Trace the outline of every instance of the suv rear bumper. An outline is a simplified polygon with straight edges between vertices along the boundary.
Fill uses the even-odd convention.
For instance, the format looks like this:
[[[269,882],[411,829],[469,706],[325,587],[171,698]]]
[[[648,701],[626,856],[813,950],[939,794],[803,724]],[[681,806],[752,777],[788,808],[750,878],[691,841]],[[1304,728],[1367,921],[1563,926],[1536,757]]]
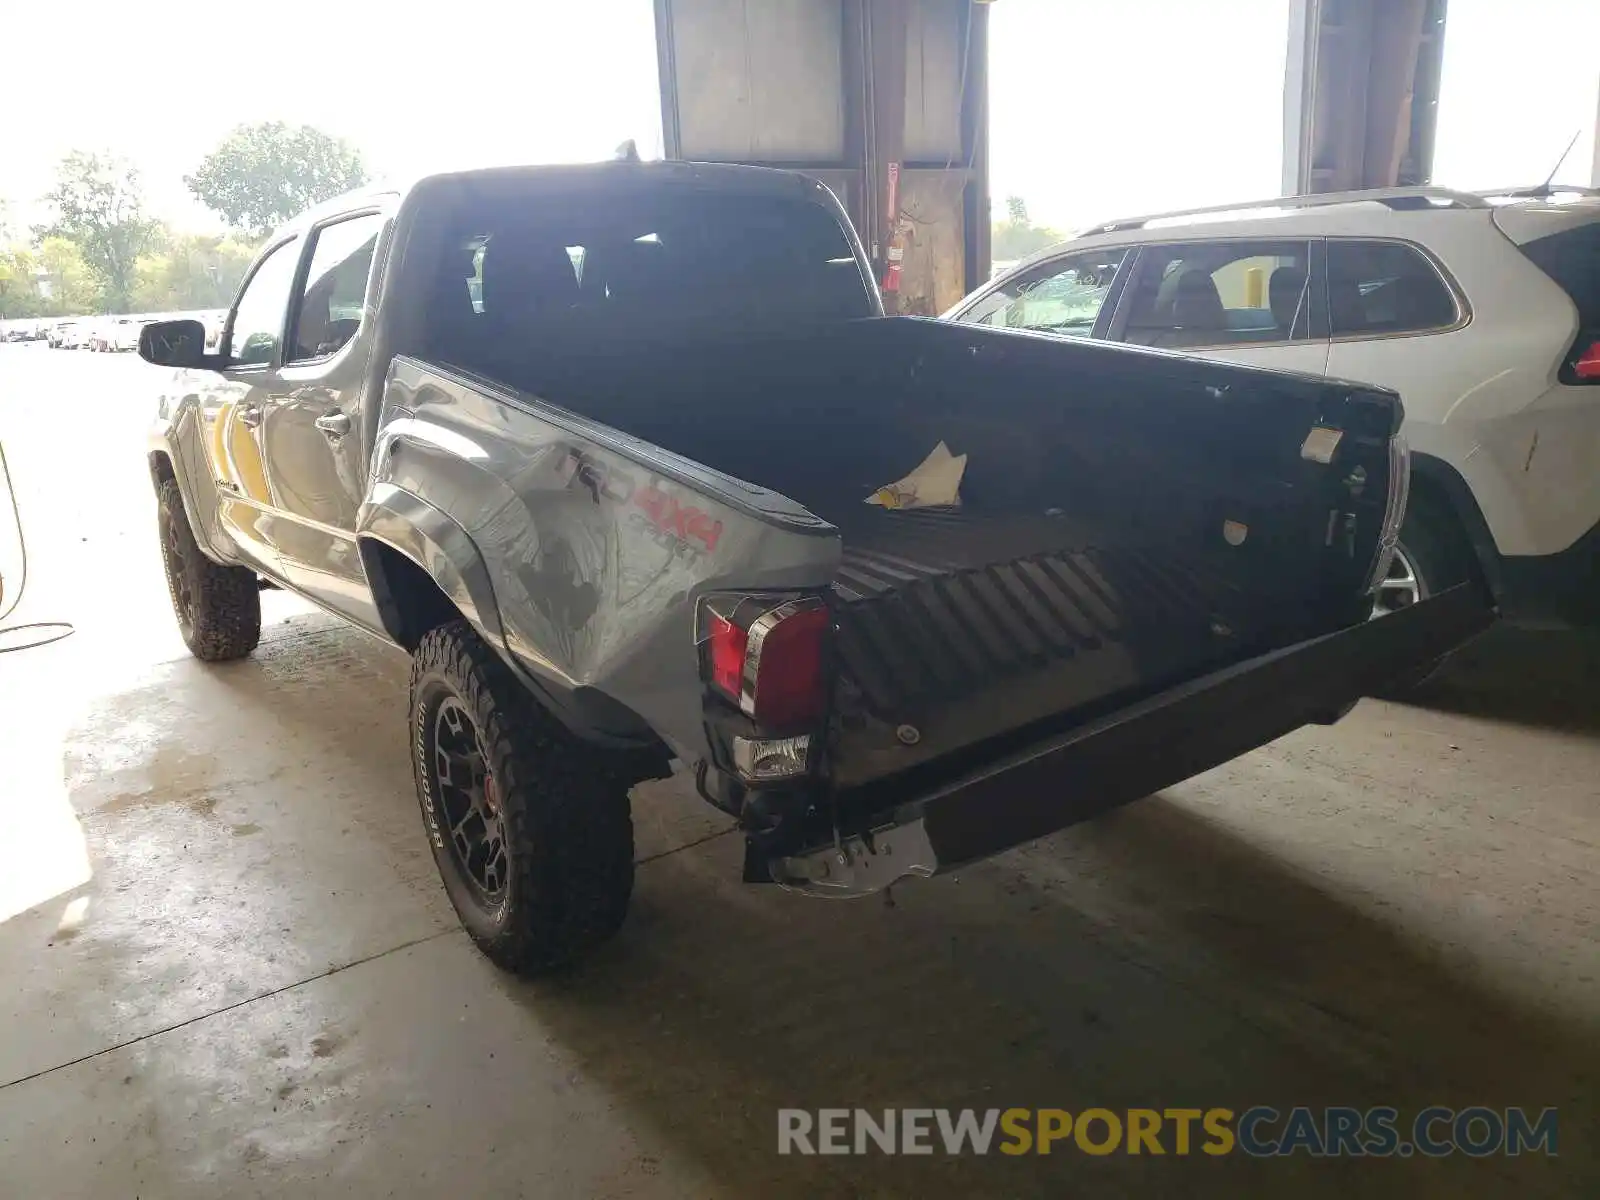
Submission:
[[[1565,550],[1552,555],[1500,557],[1497,563],[1501,609],[1507,620],[1592,628],[1600,626],[1600,523]]]
[[[769,863],[772,879],[787,887],[820,895],[848,896],[872,893],[906,877],[926,877],[952,870],[1099,815],[1244,754],[1303,725],[1336,718],[1362,696],[1423,664],[1437,660],[1487,628],[1496,617],[1475,585],[1461,585],[1400,612],[1260,656],[1177,686],[1080,728],[1036,744],[863,823],[862,830]]]

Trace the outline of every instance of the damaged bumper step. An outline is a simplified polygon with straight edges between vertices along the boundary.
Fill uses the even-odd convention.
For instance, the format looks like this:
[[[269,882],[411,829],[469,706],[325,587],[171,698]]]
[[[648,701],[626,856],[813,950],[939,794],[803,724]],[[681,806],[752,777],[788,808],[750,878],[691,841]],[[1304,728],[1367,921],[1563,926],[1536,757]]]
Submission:
[[[1219,765],[1307,724],[1336,718],[1362,696],[1417,667],[1439,659],[1491,625],[1496,615],[1479,588],[1467,583],[1391,615],[1253,658],[1179,685],[1070,732],[1042,741],[893,809],[861,820],[856,831],[801,853],[770,861],[771,878],[787,887],[826,896],[848,897],[876,892],[903,878],[932,876],[974,862],[1096,816]]]

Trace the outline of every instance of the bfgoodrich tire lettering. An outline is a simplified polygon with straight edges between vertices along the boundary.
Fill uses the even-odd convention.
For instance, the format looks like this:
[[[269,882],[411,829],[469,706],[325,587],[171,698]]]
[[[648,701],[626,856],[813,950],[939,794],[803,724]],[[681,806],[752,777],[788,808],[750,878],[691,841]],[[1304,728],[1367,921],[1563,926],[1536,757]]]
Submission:
[[[548,971],[581,957],[617,932],[626,914],[633,882],[633,845],[627,782],[610,771],[604,755],[575,740],[537,704],[531,694],[464,620],[436,628],[424,636],[414,655],[411,674],[410,741],[419,803],[432,850],[448,894],[462,922],[481,950],[497,965],[524,976]],[[462,851],[454,825],[468,820],[481,825],[485,816],[503,832],[503,845],[480,853],[473,861],[504,851],[503,867],[490,873],[488,887]],[[467,815],[456,767],[440,761],[471,757],[471,747],[444,745],[441,729],[460,730],[462,716],[469,718],[485,777],[475,792],[480,814]]]
[[[188,521],[177,481],[167,478],[158,485],[158,521],[165,572],[173,607],[184,640],[192,654],[205,661],[223,661],[245,657],[257,646],[260,635],[260,600],[256,575],[246,568],[215,563],[201,552]]]

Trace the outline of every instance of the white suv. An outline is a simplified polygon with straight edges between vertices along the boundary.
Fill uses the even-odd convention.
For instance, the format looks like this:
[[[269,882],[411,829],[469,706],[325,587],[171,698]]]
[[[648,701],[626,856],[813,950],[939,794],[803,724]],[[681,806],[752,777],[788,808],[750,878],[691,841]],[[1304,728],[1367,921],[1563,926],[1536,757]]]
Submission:
[[[1457,582],[1475,578],[1490,588],[1507,618],[1600,625],[1600,191],[1545,187],[1483,194],[1420,187],[1325,195],[1113,221],[1025,260],[957,304],[946,319],[1114,341],[1376,384],[1401,394],[1413,467],[1411,499],[1394,567],[1378,596],[1378,611],[1406,605]]]

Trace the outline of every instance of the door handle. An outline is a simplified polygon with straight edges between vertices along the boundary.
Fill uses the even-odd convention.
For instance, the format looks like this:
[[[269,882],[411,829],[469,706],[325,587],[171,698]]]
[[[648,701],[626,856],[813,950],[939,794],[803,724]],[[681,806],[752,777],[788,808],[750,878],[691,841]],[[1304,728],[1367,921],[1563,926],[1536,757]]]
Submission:
[[[316,419],[314,423],[317,428],[329,437],[335,439],[343,436],[349,432],[351,427],[351,420],[349,416],[336,409]]]
[[[238,416],[240,423],[249,428],[257,428],[262,422],[263,416],[261,407],[256,404],[239,408]]]

